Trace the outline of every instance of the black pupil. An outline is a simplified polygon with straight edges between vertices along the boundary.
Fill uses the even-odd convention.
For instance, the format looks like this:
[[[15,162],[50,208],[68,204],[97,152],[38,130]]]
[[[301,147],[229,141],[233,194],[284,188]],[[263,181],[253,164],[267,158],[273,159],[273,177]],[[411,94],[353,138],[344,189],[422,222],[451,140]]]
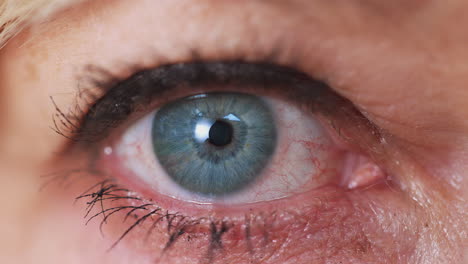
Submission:
[[[225,146],[231,143],[233,135],[233,127],[228,123],[224,121],[218,120],[211,127],[209,133],[209,137],[208,141],[212,144],[219,147]]]

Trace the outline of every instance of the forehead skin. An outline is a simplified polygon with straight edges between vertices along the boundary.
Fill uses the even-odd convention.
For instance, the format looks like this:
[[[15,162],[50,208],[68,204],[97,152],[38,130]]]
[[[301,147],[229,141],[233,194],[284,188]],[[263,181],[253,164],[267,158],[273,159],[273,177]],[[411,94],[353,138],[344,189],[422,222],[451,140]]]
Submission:
[[[237,58],[256,61],[275,51],[275,59],[280,63],[297,67],[313,76],[324,80],[339,93],[350,100],[372,121],[395,138],[394,143],[409,153],[428,171],[445,179],[457,198],[453,200],[458,211],[446,213],[453,217],[447,240],[459,242],[466,234],[466,227],[461,220],[466,213],[466,172],[468,168],[468,90],[465,86],[468,82],[468,37],[464,25],[468,25],[468,2],[461,0],[446,1],[334,0],[255,1],[251,0],[230,1],[214,0],[183,1],[163,0],[100,0],[81,4],[54,16],[51,20],[32,27],[11,41],[0,53],[0,112],[9,114],[0,115],[0,155],[2,175],[7,175],[8,168],[16,168],[26,159],[35,164],[49,160],[64,142],[50,128],[54,109],[48,97],[53,95],[59,105],[70,105],[75,99],[76,89],[80,87],[79,76],[88,64],[100,66],[123,78],[129,76],[128,65],[137,63],[149,68],[167,61],[176,62],[189,60],[193,51],[206,60]],[[35,189],[24,180],[18,178],[5,180],[9,190],[25,189],[34,194]],[[6,191],[5,200],[14,195]]]

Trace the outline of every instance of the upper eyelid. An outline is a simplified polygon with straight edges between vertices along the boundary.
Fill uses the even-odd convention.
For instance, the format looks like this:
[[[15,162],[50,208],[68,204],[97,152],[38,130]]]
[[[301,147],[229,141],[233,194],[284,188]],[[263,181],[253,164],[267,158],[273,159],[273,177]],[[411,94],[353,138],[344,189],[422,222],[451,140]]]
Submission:
[[[103,59],[92,52],[90,58],[85,62],[93,64],[98,61],[95,68],[110,70],[97,72],[98,78],[91,80],[91,86],[98,87],[112,87],[108,83],[114,84],[130,75],[136,71],[162,65],[193,60],[203,60],[208,59],[212,61],[228,60],[232,61],[245,59],[250,62],[258,62],[265,61],[297,69],[315,77],[323,77],[324,73],[319,70],[324,61],[329,59],[330,52],[320,49],[322,41],[326,40],[323,34],[312,34],[313,37],[307,39],[307,45],[303,45],[297,36],[301,36],[300,31],[295,25],[299,25],[302,20],[285,22],[280,22],[276,31],[270,32],[260,24],[251,26],[247,21],[235,25],[243,28],[234,37],[241,45],[231,47],[222,43],[231,43],[234,35],[212,29],[211,37],[203,39],[193,39],[193,34],[179,34],[182,38],[175,36],[163,41],[174,44],[176,52],[169,57],[161,55],[167,53],[158,44],[142,45],[143,41],[136,43],[130,40],[144,38],[139,30],[132,32],[125,39],[116,49],[111,58],[107,52],[102,52],[108,56]],[[90,50],[98,50],[103,47],[113,46],[116,40],[111,37],[120,36],[126,29],[120,29],[117,35],[99,39],[99,45],[74,47],[73,52],[81,53]],[[91,38],[96,32],[91,28],[82,31],[84,38]],[[128,54],[121,48],[139,50],[132,56],[122,57],[118,54]],[[94,94],[95,88],[92,93],[93,100],[102,96],[106,88]],[[210,42],[205,42],[206,39],[212,39],[213,34],[217,35],[216,47]],[[58,34],[64,38],[75,32],[72,30]],[[93,104],[85,101],[82,108],[84,112]],[[101,30],[110,29],[111,23],[103,23]],[[195,27],[203,27],[204,23],[195,22]],[[231,22],[239,18],[235,16],[228,16]],[[270,12],[263,14],[257,14],[261,17],[270,16]],[[83,80],[80,71],[77,76],[77,80]],[[85,80],[84,84],[86,89],[89,80]],[[260,35],[263,41],[255,41]],[[159,35],[155,34],[152,38],[157,39]],[[310,52],[312,48],[316,48],[315,52]],[[88,72],[85,70],[85,79]],[[192,40],[185,39],[186,36]],[[98,80],[97,84],[92,82]]]
[[[137,72],[129,78],[121,81],[115,78],[109,78],[109,82],[94,81],[99,85],[97,93],[105,93],[99,98],[91,91],[81,94],[84,98],[79,98],[85,101],[91,97],[87,102],[90,109],[82,113],[81,124],[73,123],[72,130],[67,132],[74,141],[96,141],[106,136],[107,129],[116,126],[135,110],[135,105],[151,103],[153,99],[181,85],[196,87],[198,86],[217,85],[223,86],[233,85],[239,88],[250,85],[259,87],[264,86],[266,90],[272,90],[279,87],[295,89],[293,93],[285,91],[286,95],[297,97],[291,100],[301,100],[305,98],[313,98],[331,92],[329,87],[320,81],[314,80],[297,70],[265,62],[259,63],[248,63],[240,61],[208,62],[197,61],[191,63],[167,65],[152,69]],[[61,123],[69,124],[70,120],[66,120]],[[64,118],[63,114],[58,116]]]
[[[146,27],[128,32],[122,29],[115,34],[105,38],[99,38],[94,46],[85,45],[78,47],[72,46],[73,52],[80,53],[90,50],[98,50],[85,61],[92,64],[98,61],[97,68],[103,67],[112,73],[107,76],[113,84],[129,76],[136,71],[166,64],[190,61],[194,59],[215,61],[228,60],[233,61],[241,59],[251,62],[267,61],[276,64],[297,69],[312,76],[325,80],[331,84],[330,88],[334,89],[332,80],[336,82],[335,69],[336,58],[344,55],[344,48],[339,48],[341,40],[332,41],[334,35],[324,34],[327,27],[323,29],[317,26],[324,21],[304,20],[312,18],[296,15],[294,21],[277,20],[275,30],[271,31],[270,27],[266,28],[261,24],[250,25],[247,20],[234,25],[241,27],[233,34],[211,28],[209,37],[201,38],[185,31],[170,37],[162,42],[167,44],[161,46],[153,40],[161,36],[157,32],[166,32],[167,28],[162,28],[151,35],[152,42],[144,44],[147,39],[142,33],[151,30]],[[102,50],[104,57],[96,55],[102,47],[114,47],[116,38],[129,33],[116,48],[116,52],[109,54],[106,50]],[[91,28],[82,31],[84,38],[92,38],[96,32]],[[308,30],[314,32],[305,38],[301,31],[306,26],[310,26]],[[205,21],[201,23],[194,21],[194,28],[201,29],[206,25]],[[114,23],[103,23],[101,30],[111,29]],[[228,20],[240,22],[236,15],[228,15]],[[266,18],[272,14],[260,12],[257,18]],[[131,56],[123,57],[118,54],[129,54],[129,49],[136,50]],[[93,93],[93,97],[101,98],[103,89],[97,96]],[[85,111],[91,104],[85,102]],[[68,34],[77,33],[71,29],[64,37]],[[168,53],[167,45],[173,46]],[[99,79],[100,84],[94,87],[104,87]],[[221,14],[212,14],[214,19]],[[234,41],[239,45],[229,46]],[[142,38],[142,41],[134,42],[133,40]],[[173,25],[178,26],[178,22],[174,21]],[[227,27],[232,28],[228,22]],[[169,53],[167,57],[162,54]],[[82,78],[78,74],[77,79]],[[122,15],[132,14],[129,12]],[[334,73],[332,77],[330,72]]]

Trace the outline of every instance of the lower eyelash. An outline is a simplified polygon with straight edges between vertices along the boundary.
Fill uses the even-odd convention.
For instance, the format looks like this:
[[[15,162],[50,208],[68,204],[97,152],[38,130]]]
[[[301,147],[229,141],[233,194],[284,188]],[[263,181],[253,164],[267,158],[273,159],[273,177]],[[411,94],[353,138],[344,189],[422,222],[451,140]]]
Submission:
[[[269,243],[269,226],[273,225],[276,218],[275,211],[267,216],[263,214],[246,215],[242,221],[225,218],[191,217],[178,213],[172,213],[160,207],[155,203],[139,197],[130,190],[122,187],[114,179],[108,178],[91,185],[75,198],[75,202],[85,201],[86,205],[84,218],[86,224],[97,220],[100,216],[99,231],[104,235],[103,226],[109,222],[112,217],[122,217],[124,223],[133,217],[134,220],[108,249],[112,250],[135,229],[143,228],[145,224],[150,224],[143,239],[145,245],[154,232],[162,228],[167,229],[167,239],[160,254],[159,258],[168,253],[184,235],[189,242],[195,239],[207,239],[207,249],[200,263],[212,263],[216,256],[225,249],[223,238],[229,231],[242,232],[235,236],[242,236],[245,244],[245,249],[253,257],[257,249],[253,244],[253,233],[260,234],[264,247]],[[69,184],[75,177],[100,173],[84,169],[76,169],[63,172],[46,175],[47,180],[43,185],[42,189],[52,183]],[[118,203],[111,207],[112,203]],[[252,229],[257,227],[259,230]]]

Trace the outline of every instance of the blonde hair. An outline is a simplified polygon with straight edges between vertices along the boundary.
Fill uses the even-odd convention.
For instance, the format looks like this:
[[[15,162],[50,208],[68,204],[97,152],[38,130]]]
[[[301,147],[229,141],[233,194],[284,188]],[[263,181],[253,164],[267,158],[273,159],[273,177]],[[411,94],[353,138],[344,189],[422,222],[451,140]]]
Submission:
[[[8,40],[19,32],[31,23],[45,18],[50,15],[50,14],[67,6],[71,3],[78,0],[0,0],[0,48],[4,46]]]

